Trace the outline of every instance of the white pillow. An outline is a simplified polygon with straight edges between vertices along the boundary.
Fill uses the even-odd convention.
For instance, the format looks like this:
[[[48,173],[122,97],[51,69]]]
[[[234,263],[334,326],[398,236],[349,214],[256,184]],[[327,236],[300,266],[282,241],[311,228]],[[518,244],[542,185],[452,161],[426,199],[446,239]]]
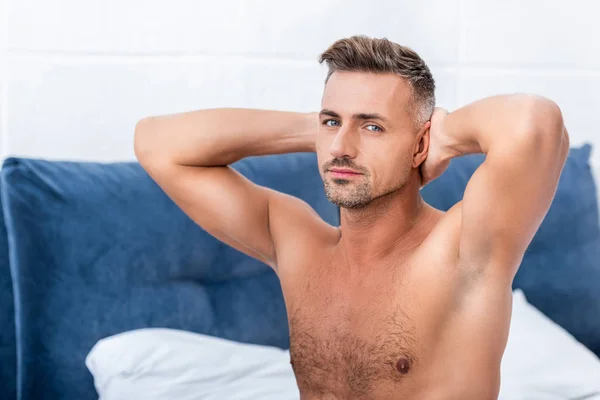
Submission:
[[[528,302],[522,290],[518,289],[513,292],[513,309],[508,340],[501,366],[501,389],[499,399],[508,400],[531,400],[600,399],[600,360],[588,349],[565,330]]]
[[[245,344],[189,332],[158,328],[148,328],[123,333],[100,340],[92,349],[86,359],[86,364],[92,375],[101,400],[129,400],[133,399],[156,400],[226,399],[237,400],[299,400],[299,394],[291,366],[289,352],[274,347]],[[600,399],[600,360],[564,330],[528,303],[522,291],[516,290],[513,299],[513,311],[508,342],[501,366],[502,376],[499,400],[531,400]]]
[[[245,344],[205,335],[170,329],[150,328],[126,332],[100,340],[87,355],[85,362],[94,379],[95,386],[101,400],[130,400],[134,399],[155,400],[240,400],[244,399],[287,400],[299,400],[299,393],[291,366],[289,352],[275,347]]]

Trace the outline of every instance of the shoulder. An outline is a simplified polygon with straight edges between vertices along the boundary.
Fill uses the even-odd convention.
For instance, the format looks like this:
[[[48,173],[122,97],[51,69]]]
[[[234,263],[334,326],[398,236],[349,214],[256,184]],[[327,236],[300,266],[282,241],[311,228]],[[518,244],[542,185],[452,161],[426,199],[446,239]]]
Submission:
[[[434,208],[434,215],[432,225],[428,234],[423,243],[426,251],[430,251],[434,249],[441,249],[447,256],[449,261],[457,259],[458,253],[458,247],[460,236],[462,205],[461,201],[446,211],[439,210]]]
[[[269,205],[269,224],[277,254],[278,268],[290,268],[290,265],[304,263],[339,241],[340,233],[339,227],[333,226],[324,221],[318,213],[306,202],[296,197],[277,192],[272,194]]]

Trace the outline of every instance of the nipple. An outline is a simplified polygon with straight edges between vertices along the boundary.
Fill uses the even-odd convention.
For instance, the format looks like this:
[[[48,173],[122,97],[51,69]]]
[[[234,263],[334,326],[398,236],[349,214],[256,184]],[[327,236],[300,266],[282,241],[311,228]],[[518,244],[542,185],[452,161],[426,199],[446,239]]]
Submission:
[[[410,366],[408,359],[404,358],[400,358],[396,363],[396,365],[395,366],[397,371],[403,374],[405,374],[409,372]]]

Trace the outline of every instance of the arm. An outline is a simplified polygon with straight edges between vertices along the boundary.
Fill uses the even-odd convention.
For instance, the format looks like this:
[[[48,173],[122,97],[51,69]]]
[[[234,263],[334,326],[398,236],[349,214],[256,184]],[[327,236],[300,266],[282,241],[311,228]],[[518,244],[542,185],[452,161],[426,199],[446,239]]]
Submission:
[[[249,156],[314,151],[314,138],[317,120],[316,114],[278,111],[228,108],[230,109],[209,109],[145,118],[138,122],[135,129],[134,150],[140,164],[174,202],[201,227],[221,241],[275,268],[277,260],[275,249],[273,219],[279,219],[285,212],[285,218],[299,214],[305,217],[307,213],[316,214],[299,199],[257,185],[227,165]]]
[[[530,95],[508,95],[492,97],[470,104],[447,115],[441,125],[442,158],[449,158],[471,153],[483,153],[487,156],[468,182],[461,205],[461,225],[458,255],[461,264],[478,270],[485,269],[493,273],[497,272],[512,281],[524,254],[551,205],[569,149],[569,139],[559,107],[548,99]],[[432,143],[436,140],[432,135]]]

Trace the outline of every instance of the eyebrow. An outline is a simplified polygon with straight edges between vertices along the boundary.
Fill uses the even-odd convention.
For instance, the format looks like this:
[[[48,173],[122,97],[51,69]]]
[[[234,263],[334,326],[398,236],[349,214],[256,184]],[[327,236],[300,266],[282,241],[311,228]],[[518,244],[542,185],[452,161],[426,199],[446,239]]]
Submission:
[[[382,122],[389,123],[387,119],[381,115],[376,113],[360,113],[352,115],[352,119],[366,120],[370,119],[377,120],[381,120]],[[320,111],[319,116],[327,115],[330,116],[341,119],[339,114],[331,110],[324,109]]]

